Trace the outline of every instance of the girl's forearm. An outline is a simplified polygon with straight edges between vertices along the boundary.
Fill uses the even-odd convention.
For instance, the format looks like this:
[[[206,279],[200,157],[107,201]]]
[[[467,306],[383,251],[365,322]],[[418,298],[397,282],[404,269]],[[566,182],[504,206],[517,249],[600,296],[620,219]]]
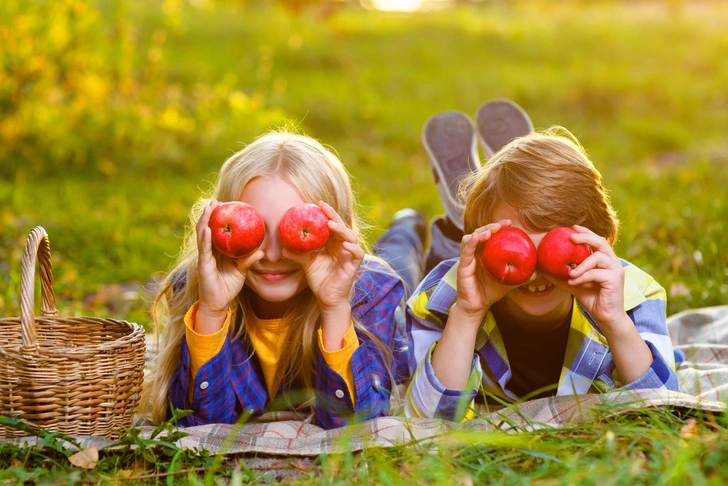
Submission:
[[[602,328],[608,343],[616,369],[621,381],[626,385],[636,380],[649,369],[653,361],[652,353],[626,312],[623,317],[618,321]]]
[[[343,348],[344,344],[344,338],[351,324],[351,306],[347,303],[346,305],[332,309],[322,310],[321,318],[322,326],[322,332],[323,342],[326,350],[330,352],[337,351]]]
[[[221,329],[227,317],[227,310],[224,312],[213,312],[200,305],[196,311],[194,330],[199,334],[207,335],[215,333]]]
[[[456,303],[452,307],[442,335],[432,354],[432,367],[440,383],[448,389],[463,391],[471,372],[475,342],[478,330],[486,313],[487,309],[475,315],[463,313]]]

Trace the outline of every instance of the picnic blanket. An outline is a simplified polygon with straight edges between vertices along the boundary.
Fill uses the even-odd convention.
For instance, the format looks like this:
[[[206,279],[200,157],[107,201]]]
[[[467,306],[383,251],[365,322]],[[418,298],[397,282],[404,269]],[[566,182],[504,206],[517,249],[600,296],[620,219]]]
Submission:
[[[292,456],[307,456],[398,445],[413,442],[440,440],[453,431],[528,430],[550,427],[561,427],[597,420],[609,414],[618,414],[650,407],[666,407],[713,412],[724,412],[728,398],[728,305],[686,311],[669,317],[668,327],[675,349],[685,357],[676,368],[681,392],[659,390],[617,391],[601,394],[542,398],[495,410],[478,407],[479,417],[463,423],[456,423],[435,419],[409,419],[400,415],[380,418],[332,430],[325,430],[311,423],[310,418],[287,412],[263,415],[248,423],[236,425],[214,424],[183,429],[187,435],[177,442],[178,447],[208,451],[212,454],[257,453]],[[81,446],[112,447],[115,441],[99,437],[79,437]],[[140,419],[135,424],[142,430],[141,437],[148,437],[155,428]],[[148,339],[149,359],[153,356],[156,345],[155,338]],[[33,444],[35,437],[14,439]]]

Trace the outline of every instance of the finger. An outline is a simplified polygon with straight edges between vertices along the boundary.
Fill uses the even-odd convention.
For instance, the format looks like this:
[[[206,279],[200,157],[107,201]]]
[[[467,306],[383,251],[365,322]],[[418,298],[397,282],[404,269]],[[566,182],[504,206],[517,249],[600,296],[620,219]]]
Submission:
[[[198,264],[202,267],[207,267],[210,265],[216,265],[215,257],[212,250],[211,237],[211,228],[204,227],[198,237]]]
[[[482,234],[487,231],[495,232],[504,227],[511,225],[511,220],[501,220],[503,221],[488,224],[484,226],[478,228],[473,232]]]
[[[323,201],[319,201],[318,204],[319,207],[329,219],[335,222],[340,224],[345,225],[342,219],[338,214],[333,208],[333,207]]]
[[[204,229],[209,227],[209,222],[212,211],[211,205],[211,204],[205,206],[196,224],[195,228],[197,239],[198,245],[198,249],[201,245],[201,241],[202,233]]]
[[[570,241],[576,244],[585,244],[590,247],[594,251],[599,251],[606,254],[616,256],[612,247],[604,237],[598,235],[586,227],[576,225],[573,227],[578,233],[570,235]]]
[[[329,231],[337,237],[339,241],[347,241],[356,244],[358,241],[358,236],[354,231],[347,227],[342,223],[338,223],[333,220],[329,220],[328,225]]]
[[[602,285],[611,281],[614,277],[614,271],[596,268],[592,268],[578,277],[569,279],[568,284],[574,286],[581,286],[590,283],[596,283]]]
[[[346,241],[342,245],[352,256],[354,260],[360,262],[364,260],[365,254],[364,250],[356,244]]]
[[[482,241],[487,241],[491,234],[489,229],[484,233],[474,233],[471,235],[465,235],[461,242],[461,265],[466,266],[471,264],[473,260],[478,246]]]
[[[216,207],[220,205],[219,201],[213,199],[204,207],[199,219],[198,218],[197,227],[199,228],[208,226],[209,222],[212,212]]]
[[[615,258],[613,258],[601,252],[594,252],[578,265],[569,271],[570,278],[575,278],[583,274],[591,269],[609,269],[613,270],[621,267],[621,263]]]

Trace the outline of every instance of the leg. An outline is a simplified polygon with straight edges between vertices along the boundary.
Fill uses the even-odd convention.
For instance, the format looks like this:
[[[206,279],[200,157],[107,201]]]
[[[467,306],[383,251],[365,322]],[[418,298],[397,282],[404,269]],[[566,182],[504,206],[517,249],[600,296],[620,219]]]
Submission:
[[[461,241],[463,236],[463,232],[449,221],[447,217],[441,216],[432,221],[431,230],[430,246],[426,256],[424,275],[426,275],[438,264],[443,261],[452,258],[459,257]]]
[[[409,298],[423,276],[424,246],[427,228],[427,219],[424,214],[416,210],[407,208],[399,211],[394,216],[392,222],[383,236],[377,240],[374,246],[373,253],[387,262],[398,274],[405,283],[405,299]]]
[[[448,217],[453,224],[462,230],[463,201],[462,196],[466,189],[461,187],[464,180],[473,172],[479,170],[480,166],[476,140],[475,127],[471,119],[463,113],[458,111],[447,111],[431,117],[425,124],[422,135],[422,140],[428,156],[442,204]]]

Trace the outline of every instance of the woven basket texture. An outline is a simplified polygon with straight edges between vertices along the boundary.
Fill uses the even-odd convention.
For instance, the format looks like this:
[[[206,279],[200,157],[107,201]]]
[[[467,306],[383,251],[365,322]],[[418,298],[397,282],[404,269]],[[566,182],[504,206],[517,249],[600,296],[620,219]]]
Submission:
[[[121,320],[92,317],[59,317],[55,305],[49,241],[46,231],[41,227],[36,227],[29,235],[22,261],[21,284],[21,317],[0,318],[0,415],[19,417],[47,430],[82,436],[91,435],[115,438],[121,436],[130,426],[141,395],[144,369],[145,345],[145,332],[140,325]],[[42,302],[41,317],[34,317],[35,270],[36,256],[39,262]],[[18,437],[28,435],[24,432],[0,426],[0,438]]]

